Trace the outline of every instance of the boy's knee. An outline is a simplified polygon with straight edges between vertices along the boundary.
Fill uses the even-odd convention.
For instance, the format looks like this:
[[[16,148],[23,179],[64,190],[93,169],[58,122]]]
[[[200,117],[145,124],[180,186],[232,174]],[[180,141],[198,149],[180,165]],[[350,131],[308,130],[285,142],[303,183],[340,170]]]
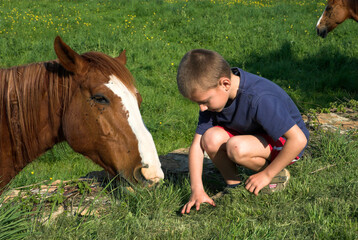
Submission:
[[[235,160],[235,162],[237,162],[241,159],[247,156],[247,148],[245,147],[245,143],[242,141],[240,141],[236,138],[231,138],[227,143],[226,147],[228,156],[231,160]]]
[[[211,153],[217,152],[222,145],[227,142],[228,138],[229,138],[226,132],[224,132],[224,135],[221,131],[217,131],[214,127],[214,129],[210,129],[205,132],[202,137],[201,142],[203,148],[208,154]]]

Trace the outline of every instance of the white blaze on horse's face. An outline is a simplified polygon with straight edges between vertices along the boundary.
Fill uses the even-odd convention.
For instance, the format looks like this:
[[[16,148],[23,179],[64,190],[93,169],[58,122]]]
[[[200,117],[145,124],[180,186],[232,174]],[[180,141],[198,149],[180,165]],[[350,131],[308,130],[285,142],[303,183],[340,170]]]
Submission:
[[[154,182],[158,182],[159,180],[164,178],[164,174],[161,168],[161,165],[159,159],[152,136],[151,135],[145,126],[140,113],[136,96],[131,92],[128,89],[116,76],[112,75],[111,74],[109,82],[105,85],[116,95],[121,98],[122,104],[125,112],[128,112],[128,122],[138,141],[138,148],[142,160],[141,162],[144,167],[142,169],[142,173],[145,178]]]
[[[316,27],[318,27],[321,21],[324,14],[324,12],[325,12],[327,7],[326,7],[318,21],[316,25]]]

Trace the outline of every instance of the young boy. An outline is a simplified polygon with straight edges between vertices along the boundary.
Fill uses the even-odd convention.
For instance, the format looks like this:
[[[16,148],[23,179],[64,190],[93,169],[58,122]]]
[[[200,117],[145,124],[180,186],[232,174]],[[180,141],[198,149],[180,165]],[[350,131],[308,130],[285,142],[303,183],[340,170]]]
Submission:
[[[258,172],[249,177],[245,183],[245,188],[257,196],[259,191],[270,183],[274,177],[288,165],[298,160],[302,155],[309,138],[309,133],[305,126],[300,113],[292,100],[283,89],[274,83],[259,76],[244,71],[238,68],[230,68],[229,64],[217,52],[201,49],[195,49],[187,53],[181,61],[178,70],[177,79],[178,89],[183,96],[198,104],[200,109],[198,126],[189,153],[189,163],[191,190],[191,198],[185,205],[180,213],[189,213],[194,204],[198,211],[201,203],[208,203],[215,206],[214,202],[204,191],[202,180],[203,154],[205,150],[222,175],[229,187],[234,187],[241,184],[236,165],[240,165]]]

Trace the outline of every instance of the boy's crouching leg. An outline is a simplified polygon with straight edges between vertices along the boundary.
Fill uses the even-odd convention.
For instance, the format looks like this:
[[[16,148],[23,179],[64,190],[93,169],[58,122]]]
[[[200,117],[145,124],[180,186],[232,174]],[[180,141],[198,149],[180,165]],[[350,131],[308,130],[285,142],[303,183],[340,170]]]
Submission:
[[[203,134],[201,141],[202,147],[207,153],[211,159],[215,158],[215,157],[219,150],[225,150],[225,146],[227,141],[229,140],[229,136],[228,135],[223,129],[215,127],[213,127],[209,129]]]
[[[230,160],[240,165],[255,171],[260,171],[264,169],[267,165],[267,160],[270,156],[270,150],[268,145],[266,141],[263,137],[250,135],[241,135],[239,136],[235,136],[229,139],[226,145],[227,150],[227,154]]]
[[[226,143],[230,138],[226,131],[218,127],[214,127],[207,130],[202,137],[201,143],[203,148],[207,153],[214,164],[218,169],[225,180],[227,184],[236,184],[241,181],[239,180],[236,164],[229,159],[226,152]]]

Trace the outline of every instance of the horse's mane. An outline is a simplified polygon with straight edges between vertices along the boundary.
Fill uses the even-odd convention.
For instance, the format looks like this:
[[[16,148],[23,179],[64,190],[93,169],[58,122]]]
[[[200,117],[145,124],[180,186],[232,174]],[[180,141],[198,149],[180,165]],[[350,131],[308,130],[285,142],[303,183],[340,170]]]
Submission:
[[[49,121],[52,126],[54,123],[52,116],[56,115],[55,105],[65,107],[70,98],[71,80],[71,76],[57,61],[51,61],[14,67],[7,69],[0,69],[0,120],[6,120],[9,127],[12,143],[16,150],[17,154],[22,156],[16,156],[17,161],[22,161],[27,162],[36,156],[36,150],[39,144],[39,136],[38,135],[40,111],[43,97],[47,94],[49,117]],[[0,127],[0,136],[2,135]],[[4,118],[1,114],[5,114]],[[66,110],[63,107],[62,111]]]
[[[348,4],[351,10],[352,9],[356,15],[357,13],[358,15],[358,0],[348,0]]]

